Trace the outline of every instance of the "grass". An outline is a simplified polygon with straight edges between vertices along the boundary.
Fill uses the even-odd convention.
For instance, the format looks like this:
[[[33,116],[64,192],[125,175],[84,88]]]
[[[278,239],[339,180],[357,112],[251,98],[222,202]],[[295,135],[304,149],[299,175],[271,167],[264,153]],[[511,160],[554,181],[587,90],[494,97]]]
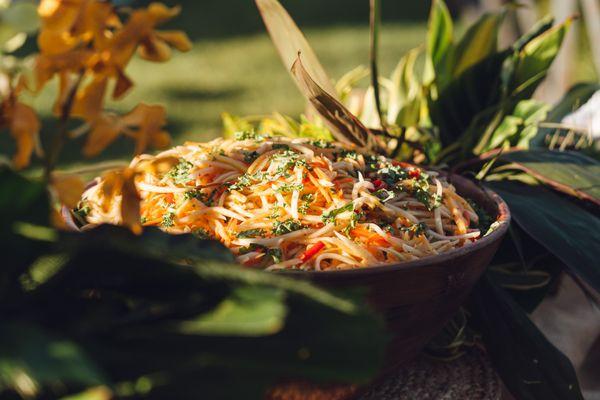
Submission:
[[[195,41],[193,50],[187,53],[175,53],[170,61],[160,64],[150,63],[137,58],[132,62],[127,71],[137,85],[120,103],[108,103],[109,107],[125,113],[140,102],[163,104],[167,106],[170,131],[176,144],[188,140],[203,141],[219,136],[221,127],[220,115],[224,111],[239,115],[267,114],[275,110],[292,115],[298,115],[303,111],[304,101],[279,59],[271,42],[265,32],[245,36]],[[358,65],[368,63],[368,27],[339,26],[332,28],[314,28],[306,30],[307,36],[331,76],[337,78]],[[423,42],[425,37],[425,24],[389,24],[383,28],[381,40],[381,73],[388,75],[405,51]],[[130,158],[133,147],[128,140],[120,140],[111,146],[99,159]],[[48,117],[55,90],[51,87],[33,101],[34,107]],[[65,148],[63,160],[66,165],[81,159],[78,150],[81,139]],[[3,135],[2,149],[11,148],[7,134]],[[45,124],[43,136],[47,137],[53,125]]]

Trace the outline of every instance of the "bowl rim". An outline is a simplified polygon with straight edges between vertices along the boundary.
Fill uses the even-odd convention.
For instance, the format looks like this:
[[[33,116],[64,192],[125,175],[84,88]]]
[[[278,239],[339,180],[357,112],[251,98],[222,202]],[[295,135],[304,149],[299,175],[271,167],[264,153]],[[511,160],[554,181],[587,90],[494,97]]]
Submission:
[[[306,277],[310,279],[341,277],[354,277],[368,275],[374,275],[399,271],[417,269],[442,263],[474,252],[489,245],[494,242],[502,239],[509,227],[511,219],[511,215],[510,210],[506,202],[495,192],[485,187],[476,187],[495,204],[498,209],[496,219],[493,223],[499,223],[491,232],[480,239],[467,246],[460,247],[437,255],[429,256],[416,260],[403,262],[394,264],[383,264],[353,269],[337,270],[316,271],[310,270],[281,270],[275,272],[287,276],[302,277]],[[452,175],[451,178],[473,183],[471,180],[459,175]]]

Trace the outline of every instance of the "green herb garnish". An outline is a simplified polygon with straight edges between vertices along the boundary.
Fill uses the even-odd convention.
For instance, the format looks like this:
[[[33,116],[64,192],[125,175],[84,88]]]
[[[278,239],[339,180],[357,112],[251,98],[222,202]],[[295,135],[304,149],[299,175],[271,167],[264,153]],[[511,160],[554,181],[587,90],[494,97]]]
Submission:
[[[257,151],[242,151],[242,152],[244,155],[244,160],[245,162],[250,164],[254,162],[260,155]]]
[[[164,214],[161,222],[161,226],[165,228],[168,228],[174,226],[174,219],[175,215],[174,212],[170,211],[165,214]]]
[[[401,232],[405,232],[409,233],[411,237],[421,235],[425,233],[428,229],[427,225],[423,222],[419,222],[408,227],[401,227],[400,230]]]
[[[233,135],[237,141],[250,140],[261,140],[265,137],[259,134],[254,131],[240,131],[242,132],[237,132]]]
[[[286,194],[291,193],[294,191],[301,191],[305,188],[303,184],[296,184],[284,183],[275,189],[277,193],[278,192],[282,194]]]
[[[191,180],[189,173],[191,168],[194,167],[192,163],[184,159],[180,159],[179,163],[170,170],[166,175],[171,178],[175,183],[180,184],[185,184]]]
[[[235,236],[238,238],[247,238],[264,237],[266,233],[263,229],[259,228],[257,229],[253,229],[247,230],[240,232]]]
[[[208,231],[202,228],[200,228],[196,230],[191,233],[199,239],[204,240],[211,239],[211,237]]]
[[[348,211],[353,211],[354,209],[354,204],[355,203],[351,202],[337,209],[332,210],[322,215],[322,219],[325,224],[330,223],[335,223],[335,220],[338,215]]]
[[[206,198],[207,198],[206,194],[201,192],[199,189],[193,189],[185,192],[183,196],[185,200],[196,199],[200,201],[205,202]]]
[[[273,228],[272,230],[274,235],[281,235],[296,231],[302,229],[303,225],[298,221],[292,219],[288,219],[282,222],[280,221],[275,221],[273,224]]]

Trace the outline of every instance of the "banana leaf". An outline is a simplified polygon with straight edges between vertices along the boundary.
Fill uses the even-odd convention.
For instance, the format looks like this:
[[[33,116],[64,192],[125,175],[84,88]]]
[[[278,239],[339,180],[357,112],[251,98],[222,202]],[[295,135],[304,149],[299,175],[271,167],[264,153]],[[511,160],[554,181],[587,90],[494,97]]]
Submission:
[[[484,276],[477,285],[471,296],[469,309],[472,313],[475,326],[481,333],[493,363],[504,383],[514,397],[520,400],[583,400],[576,374],[568,358],[552,345],[529,319],[527,315],[493,280],[490,276]]]
[[[597,245],[600,241],[600,218],[565,198],[541,186],[532,186],[515,182],[501,181],[485,183],[499,193],[508,204],[515,222],[529,235],[565,264],[567,268],[583,279],[596,290],[600,292],[600,270],[598,266],[598,249]]]

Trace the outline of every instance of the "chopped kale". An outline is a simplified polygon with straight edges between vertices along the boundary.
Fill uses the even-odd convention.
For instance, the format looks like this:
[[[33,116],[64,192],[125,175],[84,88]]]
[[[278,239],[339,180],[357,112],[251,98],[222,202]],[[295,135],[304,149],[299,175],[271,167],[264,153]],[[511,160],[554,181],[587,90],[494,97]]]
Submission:
[[[174,212],[170,211],[164,214],[161,222],[161,226],[165,228],[168,228],[174,226],[174,216],[175,218]]]
[[[234,135],[235,139],[239,141],[248,140],[261,140],[265,137],[259,134],[254,131],[242,131],[240,132],[236,132]]]
[[[266,233],[263,229],[257,228],[259,229],[253,229],[247,230],[240,232],[236,235],[238,239],[239,238],[247,238],[264,237]]]
[[[192,163],[184,159],[180,159],[179,163],[170,170],[166,175],[171,178],[175,183],[180,184],[184,184],[190,181],[190,170],[193,166]]]
[[[472,227],[479,229],[482,235],[486,234],[490,228],[490,227],[495,221],[493,217],[488,214],[485,210],[472,200],[468,199],[467,200],[477,215],[480,222],[476,225],[474,221],[471,221]]]
[[[301,191],[305,188],[303,184],[295,184],[285,183],[276,188],[276,192],[283,193],[281,194],[286,194],[290,193],[294,191]]]
[[[251,176],[252,175],[244,174],[237,178],[236,182],[229,185],[229,190],[238,190],[238,191],[251,185],[253,180]]]
[[[422,222],[420,222],[407,227],[401,227],[400,230],[401,232],[405,232],[409,233],[411,237],[416,236],[422,235],[426,232],[428,228],[426,224]]]
[[[394,198],[395,196],[394,192],[386,189],[380,189],[372,193],[384,203]]]
[[[272,146],[273,151],[274,150],[279,149],[289,150],[289,145],[282,143],[274,143]]]
[[[356,151],[352,150],[345,150],[345,149],[338,153],[334,153],[334,155],[338,161],[347,158],[355,160],[359,159],[358,158],[358,154]]]
[[[409,176],[408,171],[399,166],[389,165],[377,171],[377,174],[381,180],[383,180],[388,186],[392,187],[400,181],[408,178]]]
[[[309,142],[309,144],[315,147],[320,148],[333,148],[335,147],[331,142],[323,140],[324,139],[317,139],[319,140],[314,140]]]
[[[274,235],[281,235],[296,231],[302,229],[303,225],[298,221],[292,219],[288,219],[282,222],[280,221],[275,221],[273,224],[273,231],[272,229]]]
[[[322,218],[323,222],[327,224],[328,223],[335,223],[335,220],[338,215],[348,211],[353,211],[354,209],[354,202],[350,202],[345,205],[339,208],[330,211],[326,213],[323,213]]]
[[[244,155],[244,160],[245,162],[250,164],[254,162],[260,155],[257,151],[242,151],[242,152]]]
[[[269,248],[267,251],[267,256],[269,256],[273,259],[274,263],[278,263],[282,261],[282,256],[283,258],[282,251],[282,250],[278,248]]]
[[[210,233],[206,230],[202,228],[200,228],[194,231],[193,230],[193,235],[199,239],[203,240],[210,239],[211,239]]]
[[[89,214],[91,211],[91,207],[86,203],[82,201],[80,201],[77,205],[77,207],[72,210],[75,217],[80,223],[84,224],[86,223],[86,219]]]
[[[201,192],[199,189],[193,189],[185,192],[183,196],[184,196],[184,199],[188,200],[192,199],[196,199],[203,202],[206,202],[207,198],[206,194]]]

